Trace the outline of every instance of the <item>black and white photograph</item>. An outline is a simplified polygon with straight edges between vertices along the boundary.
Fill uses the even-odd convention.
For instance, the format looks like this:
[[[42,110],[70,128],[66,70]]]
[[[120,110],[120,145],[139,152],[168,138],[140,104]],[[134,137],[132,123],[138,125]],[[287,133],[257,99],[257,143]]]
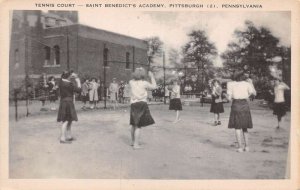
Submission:
[[[83,179],[166,180],[291,180],[291,160],[293,156],[291,152],[291,134],[295,117],[292,93],[299,90],[293,88],[293,52],[292,25],[293,15],[291,10],[260,10],[261,5],[253,3],[240,11],[223,11],[227,8],[236,8],[236,4],[174,3],[122,3],[115,4],[111,2],[83,3],[74,4],[33,3],[33,9],[9,9],[9,27],[7,75],[8,155],[8,179]],[[214,10],[206,10],[210,5]]]

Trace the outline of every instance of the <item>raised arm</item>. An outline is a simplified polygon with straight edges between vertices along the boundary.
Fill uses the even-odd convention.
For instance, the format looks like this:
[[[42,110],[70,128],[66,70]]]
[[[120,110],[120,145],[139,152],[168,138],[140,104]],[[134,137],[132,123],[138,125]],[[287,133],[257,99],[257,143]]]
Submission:
[[[81,83],[79,78],[77,78],[79,77],[75,78],[75,84],[73,86],[73,90],[76,92],[81,92]]]
[[[151,80],[151,82],[148,86],[147,88],[150,90],[152,90],[158,87],[157,86],[157,85],[153,74],[150,70],[149,72],[149,76]]]
[[[285,90],[290,90],[289,86],[283,82],[282,83],[283,85]]]

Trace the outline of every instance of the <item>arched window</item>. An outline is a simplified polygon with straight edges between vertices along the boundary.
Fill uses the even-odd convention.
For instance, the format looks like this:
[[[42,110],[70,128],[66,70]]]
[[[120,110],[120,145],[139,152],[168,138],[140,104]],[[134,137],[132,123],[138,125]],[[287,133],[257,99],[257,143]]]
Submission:
[[[55,57],[54,61],[54,65],[60,65],[60,49],[58,45],[55,45],[54,48]]]
[[[103,54],[103,60],[105,68],[107,65],[108,67],[108,56],[109,50],[106,48],[105,47]]]
[[[44,49],[45,54],[45,58],[44,65],[49,65],[50,62],[51,48],[47,46],[45,46]]]
[[[17,49],[16,48],[14,54],[15,64],[18,64],[19,62],[19,50]]]
[[[126,52],[126,69],[129,69],[130,67],[130,53],[128,52]]]

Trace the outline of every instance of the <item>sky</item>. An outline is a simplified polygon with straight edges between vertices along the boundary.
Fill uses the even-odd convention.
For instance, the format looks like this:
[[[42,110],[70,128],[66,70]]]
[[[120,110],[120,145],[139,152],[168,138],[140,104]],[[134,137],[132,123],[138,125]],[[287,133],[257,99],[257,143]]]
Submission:
[[[248,20],[252,21],[257,27],[263,26],[269,29],[275,37],[279,38],[281,45],[290,46],[291,42],[291,23],[290,12],[235,12],[207,12],[203,11],[175,12],[165,12],[125,11],[119,12],[107,10],[105,11],[79,11],[79,22],[86,25],[142,39],[147,37],[158,36],[164,43],[164,51],[167,52],[171,48],[179,50],[188,40],[187,34],[193,30],[205,30],[210,41],[214,43],[219,53],[219,55],[226,50],[227,44],[234,38],[233,33],[236,29],[243,29],[245,21]],[[222,61],[219,56],[213,63],[217,66],[222,66]]]

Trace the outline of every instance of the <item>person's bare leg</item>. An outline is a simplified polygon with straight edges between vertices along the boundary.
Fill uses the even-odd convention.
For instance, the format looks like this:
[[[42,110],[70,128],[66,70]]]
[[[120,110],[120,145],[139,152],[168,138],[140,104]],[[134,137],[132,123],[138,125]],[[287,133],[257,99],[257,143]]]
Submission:
[[[178,109],[176,115],[176,120],[179,121],[180,121],[180,111]]]
[[[221,125],[220,117],[220,113],[217,113],[218,126],[219,125]]]
[[[237,151],[239,152],[243,152],[242,143],[241,133],[241,129],[237,129],[235,130],[236,138],[238,143],[238,147]]]
[[[71,132],[71,129],[72,121],[70,121],[67,123],[66,132],[66,140],[73,139]]]
[[[134,137],[134,143],[133,148],[136,149],[142,148],[139,144],[140,135],[140,131],[141,129],[137,127],[135,128]]]
[[[176,116],[174,121],[173,122],[173,123],[177,123],[179,120],[179,110],[176,110]]]
[[[134,144],[135,138],[134,134],[135,136],[134,132],[135,134],[135,129],[136,127],[132,125],[131,130],[131,141],[132,139],[131,146],[135,145]]]
[[[61,129],[61,135],[60,140],[62,141],[66,141],[66,131],[68,123],[68,121],[64,121],[66,122],[63,122]]]
[[[282,117],[281,116],[277,116],[278,126],[277,124],[277,129],[279,129],[281,125],[281,124]]]
[[[245,148],[243,149],[247,152],[251,151],[250,150],[249,145],[249,136],[247,131],[243,131],[243,135],[245,143]]]
[[[218,113],[214,113],[214,124],[217,125],[218,123]]]

